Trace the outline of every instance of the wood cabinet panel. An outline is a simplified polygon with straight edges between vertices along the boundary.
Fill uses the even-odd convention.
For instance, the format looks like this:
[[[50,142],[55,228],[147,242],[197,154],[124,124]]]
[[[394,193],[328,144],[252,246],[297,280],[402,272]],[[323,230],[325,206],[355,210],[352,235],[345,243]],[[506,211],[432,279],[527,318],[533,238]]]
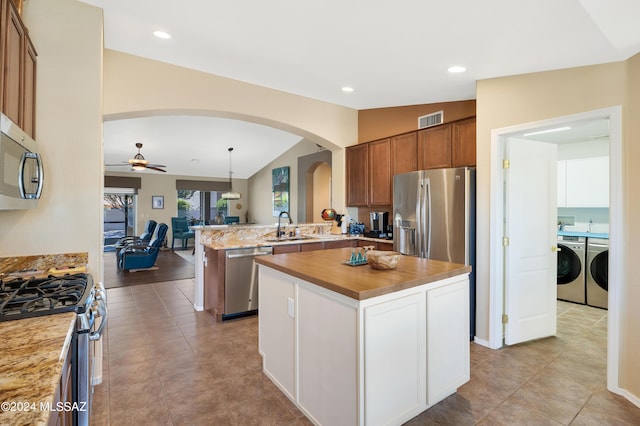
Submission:
[[[392,180],[391,169],[391,147],[390,139],[381,140],[369,143],[368,153],[369,171],[369,206],[386,206],[392,204],[391,193]]]
[[[476,166],[476,117],[471,118],[452,123],[452,167]]]
[[[377,250],[388,251],[393,251],[393,243],[391,242],[388,243],[384,242],[386,243],[379,242],[381,243],[377,243]]]
[[[448,124],[422,130],[418,132],[418,168],[422,170],[427,169],[451,167],[451,125]]]
[[[360,144],[346,148],[346,174],[347,206],[368,206],[368,182],[369,178],[368,169],[368,144]]]
[[[391,242],[380,242],[365,240],[358,240],[357,246],[360,247],[374,246],[376,251],[377,250],[388,251],[392,251],[393,249],[393,243]]]
[[[326,241],[322,244],[324,244],[324,249],[344,248],[347,247],[356,247],[357,245],[357,240],[353,239],[355,240],[348,240],[330,241]]]
[[[287,244],[283,245],[274,245],[273,248],[273,254],[291,253],[295,253],[300,251],[300,244]]]
[[[322,242],[314,242],[312,243],[308,243],[300,244],[300,251],[303,252],[309,251],[322,250],[324,247]]]
[[[224,250],[214,250],[207,248],[205,250],[204,285],[204,308],[216,321],[221,321],[224,313],[224,293],[225,271],[225,254]]]
[[[37,54],[14,2],[9,0],[0,0],[0,95],[0,108],[5,115],[30,135],[35,138],[36,61]]]
[[[418,170],[417,147],[417,132],[413,132],[402,135],[399,135],[391,138],[391,149],[392,165],[391,180],[395,174],[405,173]]]
[[[23,120],[20,127],[35,140],[35,114],[36,86],[37,54],[35,48],[32,43],[30,38],[27,36],[25,40],[25,58],[24,71],[23,112]]]
[[[7,11],[6,20],[6,26],[1,31],[6,31],[4,49],[3,55],[4,59],[4,68],[2,110],[13,122],[19,125],[22,121],[22,114],[23,102],[22,102],[25,43],[25,31],[20,18],[15,7],[9,0],[5,6]]]

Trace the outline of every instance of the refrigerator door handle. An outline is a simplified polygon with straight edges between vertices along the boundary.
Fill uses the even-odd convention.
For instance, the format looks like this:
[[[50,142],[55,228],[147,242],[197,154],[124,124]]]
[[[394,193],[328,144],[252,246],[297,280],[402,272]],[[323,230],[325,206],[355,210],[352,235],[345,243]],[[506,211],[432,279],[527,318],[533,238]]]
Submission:
[[[424,234],[424,246],[425,251],[423,257],[430,258],[431,244],[431,227],[432,223],[431,218],[431,190],[430,179],[426,177],[424,188],[425,199],[423,205],[424,212],[423,223],[425,224],[426,230]]]
[[[415,237],[416,235],[415,244],[415,254],[419,257],[423,257],[423,244],[422,237],[424,233],[423,228],[423,201],[422,197],[423,193],[423,186],[424,182],[421,177],[417,185],[416,202],[416,219],[415,230],[416,228]]]

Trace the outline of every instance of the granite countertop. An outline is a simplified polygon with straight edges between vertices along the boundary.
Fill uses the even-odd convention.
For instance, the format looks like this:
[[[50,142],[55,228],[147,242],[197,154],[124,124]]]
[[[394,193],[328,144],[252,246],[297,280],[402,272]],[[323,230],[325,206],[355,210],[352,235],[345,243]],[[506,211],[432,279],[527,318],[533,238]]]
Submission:
[[[215,250],[273,246],[292,244],[296,244],[315,243],[325,241],[359,240],[366,241],[386,243],[393,243],[393,240],[380,239],[367,237],[361,235],[351,234],[342,235],[330,234],[303,234],[301,239],[297,239],[285,238],[278,241],[274,241],[275,237],[270,238],[262,237],[255,238],[239,237],[235,239],[230,239],[223,241],[211,241],[201,243],[206,247]]]
[[[401,256],[395,270],[374,270],[367,265],[357,266],[350,266],[344,264],[352,252],[352,248],[334,249],[256,257],[255,262],[312,283],[356,300],[362,300],[387,294],[471,272],[471,267],[463,265],[426,259],[410,256]]]
[[[49,272],[52,268],[61,268],[74,266],[79,267],[86,266],[88,262],[88,252],[79,252],[77,253],[45,254],[22,256],[0,257],[0,279],[6,274],[13,273],[17,271],[31,271],[35,275]]]
[[[607,239],[609,238],[609,234],[607,233],[597,233],[582,231],[566,231],[562,230],[557,232],[558,237],[559,236],[566,236],[587,237]]]
[[[56,391],[58,387],[66,354],[69,349],[76,320],[76,314],[71,312],[10,321],[0,322],[0,383],[0,403],[34,403],[27,409],[17,410],[18,406],[14,405],[10,411],[0,410],[0,425],[44,425],[48,423],[50,411],[40,411],[40,403],[53,404]]]

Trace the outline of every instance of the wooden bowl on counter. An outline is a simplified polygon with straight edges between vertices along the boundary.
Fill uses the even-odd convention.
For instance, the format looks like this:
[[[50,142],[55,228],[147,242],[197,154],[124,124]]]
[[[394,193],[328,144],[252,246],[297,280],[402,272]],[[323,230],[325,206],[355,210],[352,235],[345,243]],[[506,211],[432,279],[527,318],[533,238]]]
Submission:
[[[399,252],[391,251],[386,251],[370,250],[366,252],[366,254],[368,263],[372,269],[381,270],[391,270],[395,269],[399,260],[401,255]]]

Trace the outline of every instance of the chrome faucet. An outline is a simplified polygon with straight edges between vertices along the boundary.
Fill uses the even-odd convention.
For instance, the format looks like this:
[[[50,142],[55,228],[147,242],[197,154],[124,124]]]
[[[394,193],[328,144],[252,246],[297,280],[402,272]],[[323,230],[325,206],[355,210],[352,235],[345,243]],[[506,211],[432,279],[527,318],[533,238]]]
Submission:
[[[276,237],[279,238],[284,234],[284,231],[281,232],[280,230],[281,226],[281,219],[285,214],[289,220],[289,224],[291,224],[293,223],[288,212],[286,211],[281,211],[278,217],[278,223],[277,228]]]

